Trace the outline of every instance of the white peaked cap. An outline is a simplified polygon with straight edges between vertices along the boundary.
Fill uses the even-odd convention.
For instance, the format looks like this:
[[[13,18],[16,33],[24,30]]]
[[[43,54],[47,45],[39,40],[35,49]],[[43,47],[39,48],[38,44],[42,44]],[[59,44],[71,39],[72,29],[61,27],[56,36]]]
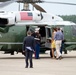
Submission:
[[[60,28],[60,30],[63,30],[63,28]]]
[[[41,28],[36,28],[35,31],[37,31]]]

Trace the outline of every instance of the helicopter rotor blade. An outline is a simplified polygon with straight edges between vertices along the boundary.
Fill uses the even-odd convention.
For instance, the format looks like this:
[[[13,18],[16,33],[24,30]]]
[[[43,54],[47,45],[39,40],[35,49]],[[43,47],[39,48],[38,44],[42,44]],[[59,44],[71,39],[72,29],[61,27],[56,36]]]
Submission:
[[[18,2],[27,3],[26,0],[11,0],[9,1],[10,0],[6,1],[0,4],[0,8],[2,8],[14,2]],[[58,2],[46,1],[42,1],[39,3],[50,3],[55,4],[59,4],[72,5],[76,5],[75,3],[68,3],[62,2]],[[31,2],[27,2],[30,3],[38,10],[42,12],[46,12],[42,7],[33,2],[34,3]]]
[[[58,2],[46,1],[42,1],[43,3],[47,3],[58,4],[70,5],[76,5],[75,3],[68,3],[62,2]]]
[[[2,8],[14,2],[19,1],[17,0],[13,0],[9,1],[3,2],[0,4],[0,8]]]
[[[36,9],[42,12],[46,12],[42,7],[34,3],[31,3]]]

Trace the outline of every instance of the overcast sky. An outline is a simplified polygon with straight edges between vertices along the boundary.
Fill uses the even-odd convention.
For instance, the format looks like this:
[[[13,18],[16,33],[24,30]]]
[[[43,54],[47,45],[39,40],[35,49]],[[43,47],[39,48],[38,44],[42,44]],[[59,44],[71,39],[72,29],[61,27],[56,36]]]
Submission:
[[[75,6],[73,5],[67,5],[59,4],[45,3],[39,3],[37,4],[44,8],[47,12],[49,12],[53,14],[60,15],[76,15],[76,4]],[[18,11],[18,5],[20,4],[16,3],[13,3],[9,5],[1,9],[4,9],[2,10],[13,11]],[[72,3],[76,3],[76,0],[44,0],[47,1],[52,1],[56,2],[54,1],[59,2],[63,2]],[[21,4],[21,10],[23,8],[23,4]],[[30,10],[32,6],[30,4]]]

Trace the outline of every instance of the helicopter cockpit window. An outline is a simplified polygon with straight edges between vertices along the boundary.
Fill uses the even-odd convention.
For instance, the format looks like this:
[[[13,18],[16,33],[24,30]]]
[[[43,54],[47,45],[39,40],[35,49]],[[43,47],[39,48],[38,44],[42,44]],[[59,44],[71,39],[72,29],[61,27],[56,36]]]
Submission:
[[[72,33],[75,37],[76,35],[76,26],[74,24],[72,27]]]

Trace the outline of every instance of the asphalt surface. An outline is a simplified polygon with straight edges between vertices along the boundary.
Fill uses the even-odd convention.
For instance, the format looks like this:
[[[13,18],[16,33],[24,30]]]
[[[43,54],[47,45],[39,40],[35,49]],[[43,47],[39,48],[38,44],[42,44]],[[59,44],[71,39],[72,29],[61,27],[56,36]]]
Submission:
[[[76,51],[71,51],[73,52],[68,52],[68,54],[63,54],[63,59],[62,60],[58,60],[50,58],[49,52],[48,52],[45,54],[40,54],[40,59],[34,59],[34,56],[33,59],[34,68],[25,68],[25,63],[24,56],[21,54],[20,53],[18,54],[14,53],[16,54],[13,56],[9,54],[3,54],[3,52],[0,52],[0,75],[76,75]]]

